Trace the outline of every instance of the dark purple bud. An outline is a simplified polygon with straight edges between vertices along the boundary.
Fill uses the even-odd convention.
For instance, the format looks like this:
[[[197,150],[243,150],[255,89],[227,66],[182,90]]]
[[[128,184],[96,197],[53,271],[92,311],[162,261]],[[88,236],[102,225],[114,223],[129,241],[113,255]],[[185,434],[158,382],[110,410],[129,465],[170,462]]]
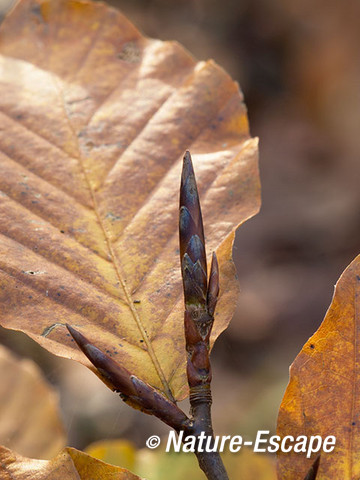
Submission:
[[[186,347],[188,352],[192,352],[196,347],[198,338],[208,346],[213,320],[214,313],[219,293],[219,271],[216,257],[214,253],[208,282],[204,232],[200,204],[190,152],[186,152],[184,158],[180,191],[179,229],[180,235],[180,253],[185,305],[185,327]],[[194,328],[198,334],[194,336]],[[192,376],[194,382],[196,377]]]
[[[101,375],[110,385],[112,389],[120,393],[124,401],[134,408],[139,409],[145,413],[157,416],[170,426],[178,431],[182,429],[190,420],[183,411],[159,392],[149,385],[133,375],[109,356],[93,345],[89,341],[86,337],[69,325],[66,325],[68,330],[80,348],[97,369]]]

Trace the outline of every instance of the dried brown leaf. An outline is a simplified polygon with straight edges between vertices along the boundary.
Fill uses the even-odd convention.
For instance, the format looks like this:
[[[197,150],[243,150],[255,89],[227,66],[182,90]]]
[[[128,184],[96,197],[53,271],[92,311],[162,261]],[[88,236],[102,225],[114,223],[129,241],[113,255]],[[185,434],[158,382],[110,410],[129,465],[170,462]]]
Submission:
[[[0,480],[7,480],[92,480],[96,478],[98,480],[142,480],[138,476],[125,469],[107,464],[73,448],[65,448],[57,457],[52,460],[37,460],[23,457],[9,450],[4,447],[0,447]]]
[[[259,181],[257,169],[257,140],[249,137],[246,110],[237,84],[213,61],[196,63],[179,44],[144,38],[119,12],[102,4],[67,0],[23,0],[5,21],[0,30],[0,76],[2,94],[0,101],[0,276],[1,324],[8,328],[22,330],[51,352],[90,365],[67,333],[64,323],[69,323],[134,374],[169,395],[182,399],[187,394],[182,316],[183,304],[178,249],[177,209],[182,155],[188,147],[192,152],[202,205],[209,256],[216,249],[220,270],[220,294],[212,341],[226,328],[233,314],[237,295],[232,249],[235,227],[257,212],[259,205]]]
[[[65,445],[65,434],[59,411],[59,399],[57,394],[51,386],[47,384],[37,366],[30,360],[16,358],[6,347],[0,346],[0,444],[12,449],[26,456],[44,459],[53,458]]]
[[[337,282],[332,302],[323,322],[317,331],[306,343],[292,365],[290,371],[290,381],[280,407],[278,422],[278,434],[282,436],[289,435],[296,437],[300,435],[320,435],[323,440],[328,436],[332,435],[336,437],[336,446],[332,453],[322,453],[317,479],[330,480],[336,479],[351,480],[360,477],[360,424],[359,420],[360,400],[360,362],[359,355],[360,333],[359,299],[360,285],[360,255],[348,267]],[[292,453],[279,454],[278,461],[279,480],[303,480],[318,453],[313,454],[313,458],[306,458],[306,454]]]

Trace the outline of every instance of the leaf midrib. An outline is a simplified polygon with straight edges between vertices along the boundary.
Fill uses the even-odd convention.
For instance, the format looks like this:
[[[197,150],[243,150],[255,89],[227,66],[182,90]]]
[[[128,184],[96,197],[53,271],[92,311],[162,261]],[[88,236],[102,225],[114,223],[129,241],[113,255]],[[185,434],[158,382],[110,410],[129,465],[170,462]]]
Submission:
[[[95,193],[92,187],[84,166],[83,157],[78,140],[78,137],[69,117],[66,110],[64,97],[55,76],[52,73],[51,78],[53,79],[54,85],[59,94],[59,96],[65,117],[73,136],[74,142],[76,146],[78,155],[76,157],[78,161],[93,203],[93,209],[104,236],[110,257],[117,277],[124,292],[127,303],[136,324],[142,336],[147,347],[147,351],[162,384],[164,388],[164,391],[170,400],[175,401],[170,388],[155,352],[137,311],[133,303],[132,298],[122,274],[120,265],[112,247],[111,241],[100,215],[97,201]]]

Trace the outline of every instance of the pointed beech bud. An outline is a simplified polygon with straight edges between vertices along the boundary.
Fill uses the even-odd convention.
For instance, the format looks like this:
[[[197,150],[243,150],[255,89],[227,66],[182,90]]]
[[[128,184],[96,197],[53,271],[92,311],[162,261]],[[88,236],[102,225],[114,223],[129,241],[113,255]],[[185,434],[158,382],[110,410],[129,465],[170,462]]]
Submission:
[[[206,261],[205,242],[202,218],[198,193],[190,153],[186,152],[184,158],[180,190],[179,235],[180,233],[180,255],[185,294],[185,305],[202,303],[203,305],[206,300],[207,288],[207,268]],[[192,294],[188,297],[194,282],[198,288],[192,290]],[[186,254],[192,262],[190,263],[186,258]]]
[[[186,349],[188,353],[187,364],[187,376],[190,389],[190,403],[192,407],[202,404],[211,405],[211,393],[210,389],[211,375],[211,370],[209,358],[209,339],[213,323],[213,316],[219,292],[219,279],[218,266],[215,254],[213,254],[209,283],[208,283],[204,232],[199,198],[190,153],[186,152],[184,157],[180,191],[179,232],[180,236],[180,258],[183,283],[185,306],[184,327],[185,331]]]
[[[192,319],[196,324],[202,340],[208,342],[212,326],[214,313],[219,293],[219,276],[218,265],[215,253],[213,255],[210,273],[210,278],[208,283],[204,232],[200,204],[190,152],[186,152],[184,158],[180,191],[179,229],[180,237],[180,253],[185,305],[185,310],[191,314]],[[185,334],[188,348],[193,344],[186,329]]]
[[[80,348],[97,369],[101,375],[111,386],[116,391],[120,393],[124,401],[134,408],[139,409],[145,413],[157,416],[159,418],[177,431],[181,430],[190,420],[183,411],[159,392],[149,385],[133,375],[109,356],[93,345],[89,341],[86,337],[69,325],[66,325],[68,330]]]
[[[306,476],[304,480],[316,480],[317,474],[319,468],[320,460],[320,455],[318,455]]]
[[[207,294],[207,304],[209,315],[213,316],[217,302],[219,291],[219,274],[217,258],[215,252],[213,252],[211,267],[210,274],[208,289]]]

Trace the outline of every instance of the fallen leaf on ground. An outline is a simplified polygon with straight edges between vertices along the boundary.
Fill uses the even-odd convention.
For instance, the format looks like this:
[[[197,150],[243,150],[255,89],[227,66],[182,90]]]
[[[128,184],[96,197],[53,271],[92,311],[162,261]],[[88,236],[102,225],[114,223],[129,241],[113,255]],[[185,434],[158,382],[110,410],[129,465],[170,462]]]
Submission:
[[[150,480],[182,480],[189,477],[193,480],[204,480],[204,475],[199,468],[195,455],[191,453],[171,452],[165,452],[163,448],[155,450],[144,449],[136,450],[133,446],[131,451],[131,446],[128,441],[118,440],[105,440],[94,443],[88,446],[86,450],[87,453],[101,460],[118,465],[124,465],[123,461],[130,462],[125,465],[141,476],[143,475]],[[268,456],[256,454],[247,449],[243,448],[240,452],[236,453],[226,451],[221,455],[230,478],[245,480],[276,480],[276,472],[274,463]]]
[[[133,474],[127,470],[119,467],[112,466],[93,458],[86,454],[73,448],[65,448],[57,457],[52,460],[36,460],[23,457],[9,450],[4,447],[0,447],[0,480],[7,480],[76,480],[142,480],[138,476]]]
[[[212,61],[197,63],[178,43],[153,40],[143,37],[121,13],[100,3],[59,0],[22,0],[2,25],[0,32],[0,74],[1,89],[0,112],[0,276],[1,325],[23,331],[54,354],[74,359],[92,367],[69,336],[64,324],[69,323],[136,375],[171,396],[180,399],[187,395],[183,325],[183,301],[178,249],[178,197],[182,157],[186,148],[192,152],[202,204],[208,255],[216,249],[219,262],[221,289],[211,342],[227,327],[234,311],[238,290],[232,258],[232,246],[237,226],[256,213],[259,207],[259,180],[257,166],[257,139],[250,139],[246,111],[237,83]]]
[[[6,347],[0,346],[0,444],[17,451],[25,456],[44,459],[53,458],[65,445],[65,434],[60,417],[58,395],[54,390],[44,379],[38,367],[30,360],[16,358]]]
[[[360,284],[360,255],[348,267],[337,282],[332,302],[323,322],[317,331],[306,343],[292,365],[290,371],[290,381],[280,407],[278,422],[278,434],[282,436],[289,435],[296,437],[300,435],[320,435],[323,440],[328,436],[332,435],[336,437],[336,447],[332,453],[322,453],[317,479],[322,480],[352,480],[360,477],[360,423],[359,419],[360,403],[360,356],[359,352],[360,338],[360,306],[359,302]],[[318,453],[313,454],[312,458],[306,458],[306,454],[292,453],[278,455],[278,470],[279,480],[303,480]]]

